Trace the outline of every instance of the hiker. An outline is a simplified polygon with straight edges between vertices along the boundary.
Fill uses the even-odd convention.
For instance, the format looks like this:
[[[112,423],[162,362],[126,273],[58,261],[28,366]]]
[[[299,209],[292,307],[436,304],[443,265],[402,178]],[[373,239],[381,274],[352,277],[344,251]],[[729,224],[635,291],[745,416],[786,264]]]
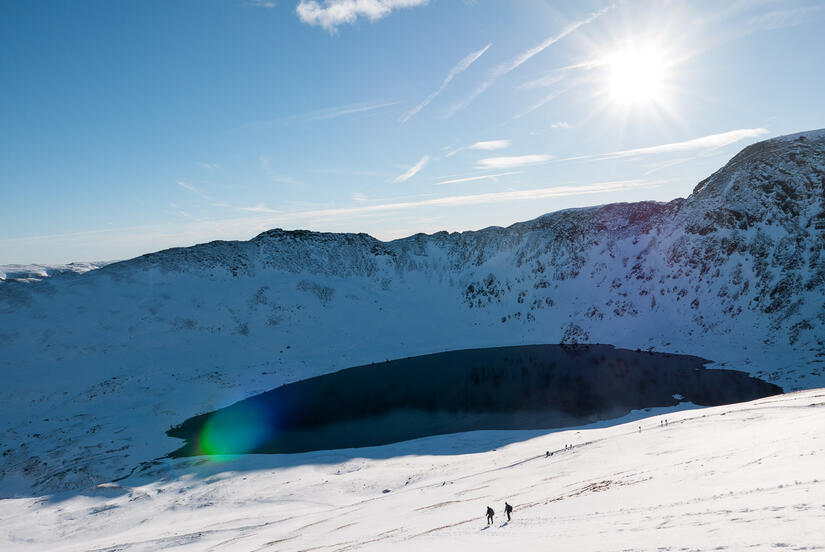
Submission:
[[[513,508],[509,503],[505,502],[505,507],[504,511],[507,516],[508,523],[511,519],[511,514],[513,510]]]
[[[548,458],[550,456],[550,452],[548,451],[546,451],[545,456],[545,458]]]
[[[488,506],[486,511],[487,523],[488,525],[492,525],[493,523],[494,510],[490,507]]]

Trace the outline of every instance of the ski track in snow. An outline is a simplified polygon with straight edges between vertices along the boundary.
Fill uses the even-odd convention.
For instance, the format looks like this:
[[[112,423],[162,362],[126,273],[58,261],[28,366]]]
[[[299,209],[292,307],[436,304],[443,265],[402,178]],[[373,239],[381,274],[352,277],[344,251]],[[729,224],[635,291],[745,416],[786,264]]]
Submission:
[[[369,459],[353,457],[337,464],[334,451],[293,455],[255,455],[221,459],[164,460],[127,479],[78,492],[0,501],[2,550],[106,551],[195,550],[223,551],[466,550],[520,549],[657,551],[664,550],[825,550],[825,390],[818,389],[721,407],[672,412],[611,427],[566,430],[542,435],[487,452],[457,456],[429,456],[426,450],[455,436],[438,436],[376,448]],[[493,443],[497,432],[471,432],[461,437]],[[512,522],[505,523],[502,507],[505,500],[516,506]],[[497,511],[494,525],[487,528],[483,513],[488,504]]]

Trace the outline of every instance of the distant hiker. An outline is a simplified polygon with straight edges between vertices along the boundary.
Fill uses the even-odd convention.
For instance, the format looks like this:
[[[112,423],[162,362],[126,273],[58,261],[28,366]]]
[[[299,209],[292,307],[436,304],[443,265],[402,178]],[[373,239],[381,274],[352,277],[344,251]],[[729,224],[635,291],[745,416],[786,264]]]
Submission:
[[[507,516],[508,523],[511,519],[511,514],[513,510],[513,508],[509,503],[505,502],[505,507],[504,511]]]
[[[638,432],[641,432],[641,426],[638,427]]]
[[[488,525],[492,525],[493,523],[494,510],[490,507],[488,505],[486,513],[487,523]]]
[[[550,452],[548,451],[546,451],[545,456],[545,458],[548,458],[550,456]]]

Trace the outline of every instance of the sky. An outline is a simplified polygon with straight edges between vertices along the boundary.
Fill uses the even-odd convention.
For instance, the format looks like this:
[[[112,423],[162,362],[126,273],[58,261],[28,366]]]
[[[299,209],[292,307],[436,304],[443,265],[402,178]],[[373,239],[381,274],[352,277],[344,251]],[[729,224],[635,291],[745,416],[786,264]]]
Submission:
[[[774,136],[825,127],[825,32],[825,3],[810,1],[750,1],[348,0],[0,1],[0,264],[116,260],[166,248],[216,240],[249,239],[269,228],[368,233],[386,241],[420,232],[459,231],[504,226],[562,209],[610,203],[685,198],[696,185],[748,144]]]

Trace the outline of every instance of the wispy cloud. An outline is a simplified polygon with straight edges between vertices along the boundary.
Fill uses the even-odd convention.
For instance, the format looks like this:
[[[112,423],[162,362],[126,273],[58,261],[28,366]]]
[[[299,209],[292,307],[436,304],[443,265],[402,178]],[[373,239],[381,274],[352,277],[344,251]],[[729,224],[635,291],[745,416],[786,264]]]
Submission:
[[[490,170],[504,170],[549,162],[552,159],[552,155],[540,154],[504,157],[496,157],[480,159],[477,163],[477,167],[481,169]]]
[[[466,149],[473,150],[483,150],[487,151],[503,149],[508,148],[511,144],[510,140],[491,140],[489,141],[480,141],[466,147]]]
[[[568,25],[559,33],[548,38],[538,45],[520,54],[508,62],[497,67],[491,74],[468,98],[461,102],[453,105],[448,114],[450,116],[465,108],[499,79],[522,65],[535,56],[578,29],[596,19],[613,7],[610,6],[599,11],[593,13],[586,18]]]
[[[310,113],[303,116],[303,119],[307,121],[322,121],[376,110],[395,105],[398,102],[387,102],[374,104],[358,103],[342,106],[325,109]]]
[[[758,138],[770,132],[764,128],[753,128],[749,129],[740,129],[706,136],[685,141],[671,143],[648,147],[631,149],[601,154],[579,156],[560,159],[557,161],[584,160],[600,160],[635,157],[666,153],[676,153],[693,151],[718,149],[749,138]]]
[[[553,86],[562,80],[564,76],[560,71],[552,74],[541,77],[537,79],[526,82],[519,86],[520,89],[544,88]]]
[[[569,89],[566,88],[558,90],[552,92],[546,96],[541,100],[530,107],[524,111],[515,116],[515,120],[521,118],[529,114],[542,107],[548,103],[555,99],[567,91]]]
[[[177,181],[177,184],[181,187],[191,192],[201,198],[207,201],[214,201],[214,199],[201,191],[200,189],[193,185],[187,183],[183,181]]]
[[[426,106],[442,92],[457,75],[465,71],[490,48],[492,44],[490,43],[480,50],[470,53],[462,59],[455,65],[444,79],[438,89],[434,91],[423,101],[415,107],[402,115],[399,119],[400,123],[405,123],[413,116]]]
[[[181,217],[197,221],[202,220],[192,215],[186,211],[184,210],[178,210],[177,212]]]
[[[492,180],[496,180],[501,177],[510,175],[521,174],[521,171],[512,171],[508,172],[468,177],[457,178],[436,182],[436,185],[443,185],[475,181],[491,179]]]
[[[451,196],[403,202],[395,202],[347,208],[324,209],[291,214],[287,216],[303,220],[312,220],[320,218],[335,218],[391,211],[398,211],[428,207],[452,207],[483,204],[491,204],[514,201],[530,201],[563,197],[625,191],[631,189],[649,188],[658,186],[665,181],[659,180],[627,180],[625,181],[609,181],[577,186],[561,186],[533,189]]]
[[[273,1],[267,0],[248,0],[243,4],[248,6],[255,7],[271,9],[277,7],[277,3]]]
[[[670,168],[707,157],[713,153],[712,150],[709,152],[703,152],[685,157],[681,157],[674,159],[670,159],[663,161],[650,164],[648,169],[643,174],[646,176]]]
[[[577,186],[573,185],[533,189],[451,196],[402,202],[392,202],[354,207],[319,209],[288,213],[283,213],[283,217],[276,218],[273,222],[312,220],[323,218],[333,218],[389,211],[397,211],[427,207],[450,207],[511,201],[522,201],[624,191],[624,190],[655,187],[663,184],[664,180],[625,180],[601,182]]]
[[[393,180],[393,183],[399,183],[407,181],[413,177],[418,173],[426,166],[429,161],[429,156],[424,155],[418,162]]]
[[[262,154],[259,158],[259,164],[261,169],[272,181],[291,186],[306,186],[306,183],[298,179],[280,172],[272,167],[272,159]]]
[[[282,211],[274,209],[269,208],[262,204],[256,204],[258,205],[247,207],[236,207],[235,209],[239,211],[258,213],[281,213]]]
[[[551,123],[550,127],[553,129],[571,129],[572,127],[568,122],[562,121],[557,122]]]
[[[750,33],[762,30],[771,30],[792,27],[805,23],[825,13],[825,5],[810,6],[770,11],[753,17],[748,21],[747,28],[747,32]]]
[[[785,7],[790,2],[785,2],[781,9],[772,9],[778,4],[783,5],[779,0],[737,0],[718,4],[714,10],[707,10],[707,14],[695,23],[711,30],[707,38],[702,40],[691,57],[709,51],[729,42],[742,39],[756,33],[792,27],[815,21],[825,13],[825,6],[820,2],[810,6]]]
[[[385,171],[366,169],[354,169],[330,167],[320,167],[312,170],[314,172],[319,173],[345,176],[372,177],[378,177],[386,179],[392,175]]]
[[[415,7],[427,4],[429,0],[300,0],[296,8],[296,13],[301,21],[307,24],[319,26],[331,33],[336,33],[339,25],[355,23],[360,17],[364,17],[374,22],[388,15],[395,9]]]
[[[255,206],[247,207],[242,206],[240,207],[223,201],[219,201],[208,195],[195,186],[183,181],[177,181],[178,185],[194,194],[200,198],[208,202],[210,206],[237,211],[264,213],[279,213],[283,211],[266,208],[262,203]],[[179,208],[175,203],[169,205],[176,209],[181,216],[195,220],[202,220]]]
[[[490,151],[509,148],[511,144],[511,140],[490,140],[486,141],[479,141],[467,146],[460,147],[446,154],[446,157],[451,157],[461,151],[468,150],[475,150]]]
[[[255,130],[259,130],[268,128],[279,125],[283,125],[318,122],[323,121],[381,110],[395,105],[399,102],[388,102],[374,103],[358,102],[350,104],[320,109],[315,111],[273,119],[255,121],[244,124],[241,128]]]

